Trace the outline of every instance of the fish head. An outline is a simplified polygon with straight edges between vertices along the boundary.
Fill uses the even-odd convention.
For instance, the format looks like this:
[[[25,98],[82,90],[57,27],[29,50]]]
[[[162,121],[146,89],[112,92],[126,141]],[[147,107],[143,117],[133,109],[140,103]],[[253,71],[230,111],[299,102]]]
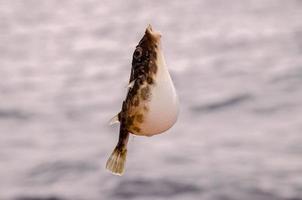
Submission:
[[[162,35],[161,34],[160,32],[153,30],[152,25],[151,27],[150,23],[146,29],[145,34],[147,38],[148,36],[148,39],[153,41],[155,43],[159,43]]]
[[[133,54],[133,62],[141,62],[145,60],[151,60],[153,59],[153,55],[158,51],[161,45],[161,33],[157,31],[153,30],[152,26],[150,25],[149,24],[145,31],[145,33],[143,37],[140,41],[135,50]]]

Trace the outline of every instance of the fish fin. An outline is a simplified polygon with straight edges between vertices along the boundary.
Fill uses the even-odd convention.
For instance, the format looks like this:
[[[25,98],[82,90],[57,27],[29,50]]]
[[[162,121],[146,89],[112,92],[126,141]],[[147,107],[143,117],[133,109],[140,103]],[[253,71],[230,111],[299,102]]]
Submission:
[[[133,80],[130,82],[129,83],[126,88],[130,88],[129,89],[133,87],[135,83],[135,80]]]
[[[127,149],[125,146],[121,146],[117,145],[109,158],[106,164],[106,169],[110,171],[112,174],[119,175],[119,176],[123,175],[125,167],[127,153]]]
[[[119,113],[113,117],[109,122],[109,125],[112,125],[120,122],[119,118],[119,114],[121,113]]]

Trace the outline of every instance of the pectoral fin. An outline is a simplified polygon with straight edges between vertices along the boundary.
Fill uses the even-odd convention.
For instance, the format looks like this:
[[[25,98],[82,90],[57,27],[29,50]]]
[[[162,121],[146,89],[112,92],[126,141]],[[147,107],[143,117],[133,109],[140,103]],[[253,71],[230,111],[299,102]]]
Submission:
[[[119,113],[113,117],[109,122],[109,125],[112,125],[120,122],[119,118],[119,114],[121,113]]]

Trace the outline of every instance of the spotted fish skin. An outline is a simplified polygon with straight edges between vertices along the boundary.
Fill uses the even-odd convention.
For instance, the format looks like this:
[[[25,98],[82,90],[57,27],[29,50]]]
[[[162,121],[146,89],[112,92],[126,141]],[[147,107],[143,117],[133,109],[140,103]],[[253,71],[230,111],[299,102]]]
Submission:
[[[162,133],[174,125],[177,119],[178,113],[178,100],[174,86],[166,65],[161,49],[161,42],[160,44],[161,35],[152,29],[151,25],[149,25],[146,30],[144,35],[137,46],[133,54],[132,66],[129,84],[129,89],[125,101],[123,102],[122,109],[117,118],[120,123],[120,130],[119,141],[115,149],[108,160],[106,166],[113,174],[121,175],[124,171],[124,167],[126,159],[127,145],[129,134],[130,133],[137,135],[150,136]]]
[[[145,34],[137,46],[133,54],[132,67],[130,79],[130,83],[134,81],[133,87],[130,88],[126,99],[127,105],[127,109],[121,112],[126,112],[129,120],[127,124],[127,128],[132,134],[139,135],[150,136],[162,133],[171,127],[176,122],[178,114],[178,98],[163,55],[161,48],[161,34],[153,30],[150,25],[146,29]]]
[[[133,54],[132,66],[130,78],[129,83],[134,82],[133,87],[130,88],[126,99],[126,109],[121,111],[126,113],[127,118],[126,128],[133,134],[139,135],[143,135],[142,125],[145,121],[146,116],[150,109],[149,103],[152,98],[152,90],[156,84],[155,78],[157,73],[158,67],[156,63],[157,55],[157,50],[159,47],[159,39],[151,33],[151,25],[146,30],[145,34],[137,46]]]

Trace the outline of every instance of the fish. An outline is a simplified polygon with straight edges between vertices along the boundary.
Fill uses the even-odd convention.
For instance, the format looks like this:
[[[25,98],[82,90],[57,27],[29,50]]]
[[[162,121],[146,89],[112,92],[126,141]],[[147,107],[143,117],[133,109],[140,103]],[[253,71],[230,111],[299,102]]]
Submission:
[[[111,119],[111,124],[120,122],[119,138],[118,142],[106,164],[106,168],[112,173],[116,175],[123,175],[125,167],[127,152],[127,147],[130,134],[141,136],[151,136],[163,133],[172,127],[177,121],[179,110],[179,102],[177,93],[166,64],[162,49],[161,40],[162,36],[160,32],[153,30],[152,26],[148,25],[142,38],[136,47],[133,54],[131,71],[127,94],[125,100],[123,101],[121,110],[116,116]]]

